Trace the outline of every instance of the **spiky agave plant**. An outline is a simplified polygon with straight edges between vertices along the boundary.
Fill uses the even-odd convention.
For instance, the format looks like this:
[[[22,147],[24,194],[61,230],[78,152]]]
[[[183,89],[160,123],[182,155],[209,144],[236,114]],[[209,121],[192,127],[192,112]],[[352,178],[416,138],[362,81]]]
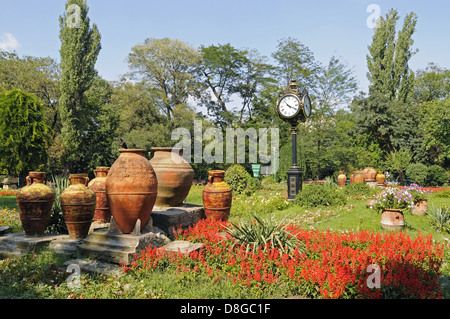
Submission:
[[[50,220],[49,225],[47,229],[50,233],[64,234],[68,233],[66,225],[63,218],[61,205],[60,201],[60,197],[63,192],[69,185],[69,180],[67,176],[63,175],[59,175],[55,176],[52,176],[52,180],[50,186],[54,189],[55,193],[55,200],[53,204],[52,210],[52,214]]]
[[[232,226],[227,228],[227,232],[240,244],[246,244],[246,248],[247,252],[251,251],[255,252],[260,248],[264,250],[268,247],[278,249],[283,253],[293,254],[296,248],[297,248],[300,254],[305,251],[305,244],[289,231],[287,229],[284,220],[277,220],[273,217],[264,219],[257,216],[253,215],[254,220],[251,220],[247,222],[241,221],[237,224],[231,223]]]

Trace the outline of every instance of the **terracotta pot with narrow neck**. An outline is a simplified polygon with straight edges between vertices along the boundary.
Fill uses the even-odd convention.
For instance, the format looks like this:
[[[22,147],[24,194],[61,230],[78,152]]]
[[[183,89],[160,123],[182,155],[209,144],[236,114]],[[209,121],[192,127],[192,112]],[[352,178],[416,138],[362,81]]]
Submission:
[[[225,171],[221,170],[214,170],[209,172],[208,182],[205,186],[202,193],[205,214],[207,219],[211,219],[227,221],[229,217],[232,201],[232,191],[231,189],[224,180]]]
[[[97,167],[94,173],[95,174],[95,178],[89,182],[88,186],[95,192],[96,196],[96,208],[94,216],[94,222],[99,223],[106,223],[110,222],[111,213],[110,212],[105,190],[106,184],[106,178],[110,167]]]
[[[61,206],[64,220],[66,224],[69,234],[69,238],[74,239],[82,239],[87,236],[95,214],[96,200],[95,192],[87,186],[89,181],[88,174],[71,174],[69,178],[69,185],[60,196]]]
[[[345,186],[347,182],[347,178],[343,171],[340,171],[339,175],[338,176],[338,186],[343,187]]]
[[[158,184],[156,174],[152,166],[145,156],[147,151],[143,149],[119,149],[120,155],[111,167],[106,178],[106,194],[112,216],[120,231],[125,234],[129,234],[134,230],[137,220],[140,219],[141,229],[145,226],[149,219],[156,200]]]
[[[29,172],[28,176],[26,177],[27,185],[20,190],[17,195],[16,198],[18,205],[20,217],[24,231],[27,236],[42,236],[49,223],[50,218],[51,216],[52,208],[55,198],[55,193],[53,189],[46,185],[45,176],[45,172]]]
[[[156,174],[158,182],[157,198],[154,206],[171,207],[180,206],[188,195],[194,178],[194,171],[191,166],[182,156],[183,152],[183,148],[159,147],[152,148],[154,155],[150,162]]]

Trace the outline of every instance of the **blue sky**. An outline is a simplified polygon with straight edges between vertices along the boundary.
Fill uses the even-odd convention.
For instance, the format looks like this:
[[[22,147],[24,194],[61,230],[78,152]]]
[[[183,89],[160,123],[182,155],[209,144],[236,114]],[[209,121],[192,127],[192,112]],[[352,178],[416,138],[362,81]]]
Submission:
[[[132,47],[148,38],[176,38],[196,46],[229,43],[237,48],[255,49],[268,58],[276,49],[278,40],[288,37],[296,38],[309,47],[319,62],[326,64],[332,55],[340,56],[350,67],[354,68],[361,90],[367,91],[366,66],[367,47],[371,42],[373,31],[366,23],[373,11],[367,12],[369,4],[377,4],[383,16],[392,8],[399,10],[401,24],[407,13],[413,11],[418,15],[417,31],[414,35],[414,47],[420,50],[409,62],[413,70],[425,68],[429,61],[450,69],[450,1],[444,0],[419,1],[335,0],[302,1],[298,0],[173,0],[169,1],[139,0],[88,0],[90,20],[98,25],[102,38],[102,49],[96,65],[100,75],[109,80],[117,80],[129,70],[125,60]],[[65,0],[0,0],[0,49],[17,51],[20,55],[49,56],[59,61],[59,26],[58,17],[64,12]]]

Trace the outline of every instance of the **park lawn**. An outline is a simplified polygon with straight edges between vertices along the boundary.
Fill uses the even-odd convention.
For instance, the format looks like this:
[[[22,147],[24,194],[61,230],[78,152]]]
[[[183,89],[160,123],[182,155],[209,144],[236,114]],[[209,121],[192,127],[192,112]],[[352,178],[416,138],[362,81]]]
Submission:
[[[171,299],[186,298],[235,298],[239,299],[250,298],[283,298],[292,296],[292,291],[288,287],[278,286],[277,289],[265,291],[262,295],[260,290],[254,290],[244,289],[232,284],[230,280],[219,276],[213,280],[204,276],[196,276],[191,273],[179,273],[162,269],[147,273],[141,277],[137,277],[127,274],[120,276],[90,276],[86,274],[82,274],[82,282],[87,283],[79,293],[72,293],[64,284],[57,289],[50,289],[51,284],[38,284],[33,291],[23,283],[13,287],[5,285],[0,290],[1,298],[148,298],[167,298]],[[230,221],[236,223],[243,218],[251,218],[253,214],[260,213],[260,217],[274,216],[292,223],[298,223],[304,228],[313,228],[321,230],[329,229],[333,231],[354,232],[365,230],[377,232],[387,232],[380,227],[379,220],[379,214],[365,207],[367,198],[363,197],[359,199],[350,199],[346,207],[336,208],[321,208],[307,209],[293,205],[288,205],[285,209],[248,211],[244,213],[240,210],[248,203],[239,198],[235,199]],[[424,235],[432,234],[434,240],[447,243],[444,255],[444,262],[442,268],[445,298],[450,298],[450,268],[448,264],[450,253],[447,234],[443,235],[432,228],[426,216],[415,216],[409,213],[405,213],[405,220],[407,224],[405,231],[411,237],[417,236],[420,232]],[[46,271],[51,264],[59,268],[65,260],[48,249],[44,249],[40,252],[27,257],[27,262],[35,267],[37,273]],[[202,205],[202,186],[193,186],[185,203]],[[6,207],[18,211],[15,197],[0,197],[0,208]],[[450,204],[449,198],[441,198],[432,194],[429,200],[429,205],[441,206]],[[256,200],[262,197],[280,196],[280,189],[267,192],[266,190],[257,192],[253,198]],[[4,279],[14,282],[15,273],[21,273],[21,269],[15,269]],[[42,283],[53,279],[44,277],[31,277],[31,281],[35,280]],[[21,231],[14,228],[14,232]]]

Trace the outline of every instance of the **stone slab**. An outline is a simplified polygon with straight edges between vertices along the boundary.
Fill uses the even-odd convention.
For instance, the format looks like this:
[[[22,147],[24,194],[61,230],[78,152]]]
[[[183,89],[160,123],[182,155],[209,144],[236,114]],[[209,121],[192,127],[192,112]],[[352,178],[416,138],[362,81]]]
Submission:
[[[194,251],[199,249],[205,245],[202,243],[193,243],[189,241],[174,241],[161,247],[161,248],[167,250],[165,251],[181,252],[181,253],[186,255]]]
[[[10,227],[8,226],[0,226],[0,236],[2,236],[9,232],[10,231]]]
[[[119,275],[123,274],[122,267],[118,265],[104,262],[100,261],[88,261],[81,259],[73,259],[65,262],[63,265],[66,269],[71,265],[76,265],[80,267],[80,276],[84,272],[97,275],[103,274],[108,275]]]
[[[202,219],[206,218],[203,206],[194,205],[190,204],[184,204],[177,207],[154,207],[151,215],[153,220],[153,224],[167,233],[169,237],[173,238],[173,228],[176,227],[177,228],[181,226],[184,231],[190,226],[196,223]]]
[[[83,243],[84,239],[73,239],[69,238],[69,235],[60,235],[59,237],[49,243],[49,248],[55,251],[56,253],[68,256],[76,256],[77,254],[77,246]]]
[[[151,231],[145,232],[139,235],[129,234],[124,234],[111,231],[107,229],[102,229],[92,232],[84,239],[83,243],[77,246],[77,251],[80,256],[89,257],[110,263],[119,264],[124,263],[129,264],[133,259],[133,255],[150,246],[155,247],[160,247],[170,242],[170,240],[163,231],[156,227],[152,227]]]
[[[0,257],[21,257],[34,250],[38,250],[46,246],[51,242],[61,236],[59,235],[30,236],[28,236],[24,233],[13,233],[8,235],[0,237]]]

